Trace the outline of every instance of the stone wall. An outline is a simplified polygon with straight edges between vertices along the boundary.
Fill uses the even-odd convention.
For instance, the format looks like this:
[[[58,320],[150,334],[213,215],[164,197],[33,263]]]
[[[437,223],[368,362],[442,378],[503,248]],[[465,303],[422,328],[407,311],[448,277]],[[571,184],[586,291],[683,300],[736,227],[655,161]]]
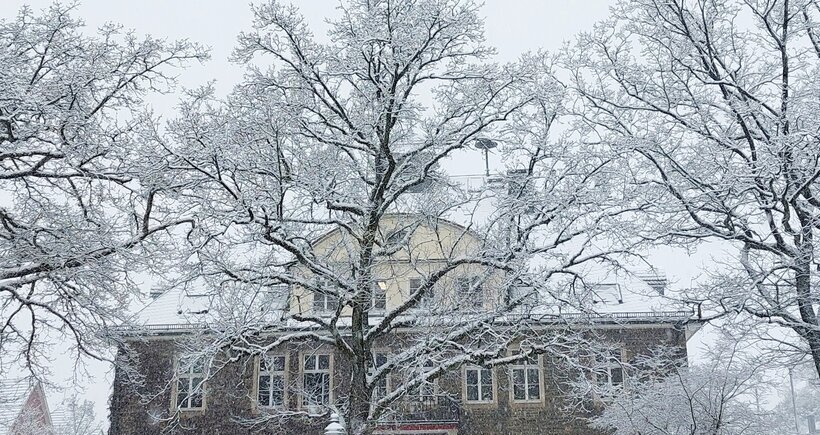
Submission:
[[[256,409],[253,398],[255,377],[253,358],[234,355],[220,355],[215,366],[219,368],[206,384],[206,407],[202,411],[171,412],[175,343],[169,339],[152,338],[130,344],[140,360],[133,362],[145,379],[141,386],[129,381],[124,370],[118,368],[115,375],[113,395],[111,401],[111,423],[109,435],[157,435],[173,425],[180,434],[277,434],[320,435],[328,417],[308,417],[294,414],[280,420],[281,414],[270,415],[270,421],[249,428],[237,422],[266,418],[265,410]],[[439,380],[439,388],[457,408],[460,434],[481,435],[514,434],[518,435],[577,434],[599,434],[585,426],[579,415],[568,415],[564,410],[562,368],[544,356],[543,367],[544,391],[542,404],[514,404],[510,399],[510,379],[508,368],[495,368],[496,387],[494,404],[467,405],[462,403],[461,370],[450,373]],[[627,361],[661,343],[675,345],[685,357],[685,337],[682,329],[669,327],[643,327],[632,325],[597,330],[608,340],[623,344]],[[344,401],[349,363],[340,355],[334,353],[333,372],[334,401]],[[286,352],[289,358],[288,371],[292,387],[299,377],[300,347],[294,346]],[[298,409],[297,393],[287,397],[288,409],[292,411]]]

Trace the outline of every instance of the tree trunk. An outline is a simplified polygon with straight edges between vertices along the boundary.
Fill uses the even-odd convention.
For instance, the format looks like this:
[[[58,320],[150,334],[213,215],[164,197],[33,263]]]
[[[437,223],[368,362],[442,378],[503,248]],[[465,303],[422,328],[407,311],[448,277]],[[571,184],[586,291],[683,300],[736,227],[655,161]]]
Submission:
[[[359,269],[361,274],[358,279],[359,290],[353,299],[351,319],[351,335],[353,354],[351,358],[351,366],[350,389],[348,397],[348,417],[346,423],[348,435],[369,435],[371,431],[368,422],[370,407],[371,391],[368,387],[367,380],[368,369],[371,359],[371,351],[370,346],[365,339],[365,334],[368,328],[368,314],[370,306],[373,279],[371,270],[372,254],[379,222],[375,217],[371,217],[369,224],[362,238],[359,262]]]

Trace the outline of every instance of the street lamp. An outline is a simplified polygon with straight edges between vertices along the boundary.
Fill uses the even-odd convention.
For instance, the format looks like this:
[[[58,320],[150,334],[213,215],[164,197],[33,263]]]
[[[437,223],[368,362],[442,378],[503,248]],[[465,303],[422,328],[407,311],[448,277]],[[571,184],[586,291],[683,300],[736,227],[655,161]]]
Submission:
[[[485,174],[488,178],[490,174],[489,171],[488,154],[489,150],[497,147],[497,142],[491,139],[487,138],[477,138],[475,141],[475,147],[484,151],[485,165]]]

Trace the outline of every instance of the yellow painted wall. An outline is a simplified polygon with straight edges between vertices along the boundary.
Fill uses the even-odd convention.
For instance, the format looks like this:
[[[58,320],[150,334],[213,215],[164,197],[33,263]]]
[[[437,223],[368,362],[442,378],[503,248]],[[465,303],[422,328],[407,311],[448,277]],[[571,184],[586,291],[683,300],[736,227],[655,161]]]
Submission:
[[[441,220],[431,222],[426,220],[421,221],[416,216],[397,215],[386,217],[382,222],[381,241],[398,228],[412,228],[412,235],[407,246],[373,265],[373,277],[377,280],[384,280],[387,284],[387,312],[396,307],[408,299],[411,278],[423,278],[442,269],[447,261],[476,255],[485,243],[478,235],[460,226]],[[350,273],[350,258],[357,259],[356,243],[340,231],[334,231],[318,240],[313,249],[318,257],[331,260],[327,262],[340,274]],[[435,287],[435,298],[429,303],[453,305],[458,302],[455,281],[458,277],[480,277],[487,273],[487,267],[476,265],[461,265],[449,273]],[[484,297],[482,302],[483,308],[490,309],[504,299],[498,289],[502,287],[503,275],[497,271],[488,275],[487,280],[482,283]],[[312,314],[313,293],[306,289],[296,286],[291,294],[290,307],[292,313]],[[296,273],[306,277],[311,276],[303,266],[297,266]],[[342,312],[343,317],[350,312]]]

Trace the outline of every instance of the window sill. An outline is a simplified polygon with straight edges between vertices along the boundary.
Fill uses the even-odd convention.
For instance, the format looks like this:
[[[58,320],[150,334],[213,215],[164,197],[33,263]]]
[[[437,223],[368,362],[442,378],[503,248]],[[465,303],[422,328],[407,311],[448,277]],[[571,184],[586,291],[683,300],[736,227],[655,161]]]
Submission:
[[[182,416],[192,416],[203,415],[207,409],[207,407],[199,407],[197,408],[177,408],[177,410],[180,414]]]
[[[463,401],[465,407],[472,408],[493,408],[497,407],[497,402],[493,400],[494,401]]]
[[[540,406],[544,406],[544,401],[539,399],[540,400],[511,400],[510,402],[512,406],[531,407]]]

